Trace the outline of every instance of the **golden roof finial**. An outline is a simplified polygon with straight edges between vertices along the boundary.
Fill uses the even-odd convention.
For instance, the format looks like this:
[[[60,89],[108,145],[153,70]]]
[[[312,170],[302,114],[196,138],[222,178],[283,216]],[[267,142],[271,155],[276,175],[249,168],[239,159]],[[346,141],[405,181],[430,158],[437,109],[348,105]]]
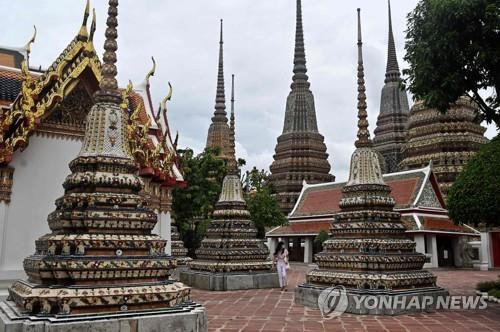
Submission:
[[[90,33],[89,37],[89,41],[93,41],[94,36],[96,29],[96,15],[95,8],[93,8],[93,15],[92,20]]]
[[[156,68],[156,62],[153,56],[151,57],[153,64],[153,66],[146,76],[145,80],[146,86],[149,86],[150,82],[149,83],[150,77],[154,76]]]
[[[37,34],[37,29],[35,25],[32,27],[34,28],[34,32],[32,37],[31,38],[27,43],[24,48],[25,48],[27,57],[29,57],[29,55],[31,52],[31,47],[34,42],[35,42]]]
[[[84,14],[82,25],[79,32],[78,37],[79,40],[86,40],[88,37],[87,24],[88,18],[90,14],[90,0],[87,0],[85,9]]]
[[[168,131],[169,127],[168,129],[167,110],[167,102],[170,101],[172,96],[173,92],[172,86],[170,82],[168,82],[169,87],[169,91],[166,97],[162,100],[160,110],[157,116],[158,120],[159,120],[160,115],[160,111],[162,113],[165,126],[165,129],[163,135],[165,141]]]

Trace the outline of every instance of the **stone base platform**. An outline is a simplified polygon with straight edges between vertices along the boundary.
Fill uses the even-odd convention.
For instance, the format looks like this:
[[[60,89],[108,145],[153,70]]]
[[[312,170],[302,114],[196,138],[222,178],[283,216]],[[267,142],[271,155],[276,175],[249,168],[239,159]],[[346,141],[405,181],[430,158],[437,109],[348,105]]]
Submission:
[[[66,331],[77,332],[99,331],[106,332],[144,332],[175,331],[206,332],[208,329],[207,315],[204,307],[192,302],[173,308],[158,310],[135,312],[130,311],[126,312],[103,314],[88,315],[52,316],[30,316],[20,313],[14,303],[10,301],[2,301],[0,304],[0,332],[62,332]]]
[[[217,291],[241,290],[254,289],[279,288],[279,282],[278,273],[270,271],[268,272],[246,272],[216,273],[192,270],[192,268],[184,271],[180,271],[180,281],[186,285],[195,288],[204,290]]]
[[[424,288],[397,291],[360,289],[350,289],[338,288],[337,295],[329,304],[322,304],[322,311],[330,309],[337,309],[343,312],[348,313],[364,315],[388,315],[392,316],[397,315],[419,312],[432,312],[439,308],[437,297],[445,297],[450,294],[446,289],[439,287],[428,287]],[[318,297],[328,288],[307,284],[303,284],[295,288],[294,303],[314,308],[319,308]],[[324,299],[327,293],[323,293],[321,300],[326,302]],[[344,307],[340,304],[344,302]]]

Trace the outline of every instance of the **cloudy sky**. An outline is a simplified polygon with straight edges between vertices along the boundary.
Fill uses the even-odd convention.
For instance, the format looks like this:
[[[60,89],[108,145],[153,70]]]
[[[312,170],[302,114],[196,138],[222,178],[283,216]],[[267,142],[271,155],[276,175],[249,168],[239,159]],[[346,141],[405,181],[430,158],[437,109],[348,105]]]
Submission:
[[[218,53],[219,19],[224,18],[226,96],[229,101],[230,74],[235,73],[236,80],[237,155],[246,159],[248,165],[267,169],[272,161],[277,136],[281,133],[284,117],[285,103],[291,80],[295,25],[295,0],[121,0],[119,10],[119,83],[124,86],[129,78],[138,85],[151,67],[150,56],[155,56],[158,65],[156,75],[151,79],[153,98],[157,104],[166,93],[168,80],[173,84],[174,93],[169,112],[171,127],[180,132],[180,146],[200,151],[204,147],[215,98]],[[346,178],[356,132],[356,7],[362,8],[363,39],[370,128],[373,132],[379,105],[380,91],[383,85],[386,58],[387,28],[387,4],[385,0],[303,0],[303,14],[308,72],[315,99],[319,130],[325,137],[333,173],[339,181]],[[46,67],[56,58],[78,31],[81,23],[85,0],[0,0],[0,12],[9,14],[2,17],[3,28],[0,32],[0,45],[21,46],[31,37],[33,24],[37,26],[38,36],[31,55],[31,65]],[[417,0],[392,0],[393,25],[400,67],[407,67],[402,61],[406,15],[416,6]],[[98,51],[101,55],[107,4],[106,0],[94,0],[91,5],[96,7],[98,20],[95,42]],[[496,131],[491,125],[486,135],[491,138]]]

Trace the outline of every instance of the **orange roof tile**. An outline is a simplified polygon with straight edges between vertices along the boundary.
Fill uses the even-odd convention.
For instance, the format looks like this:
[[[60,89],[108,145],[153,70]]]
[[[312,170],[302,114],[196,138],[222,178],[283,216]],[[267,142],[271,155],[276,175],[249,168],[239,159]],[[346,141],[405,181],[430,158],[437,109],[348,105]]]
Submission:
[[[471,233],[475,233],[471,229],[463,225],[458,225],[448,218],[442,218],[422,217],[423,221],[422,225],[424,230],[431,231],[443,231],[454,232]]]
[[[318,234],[322,230],[329,232],[330,226],[330,221],[310,221],[308,222],[292,222],[285,226],[280,227],[267,233],[266,236],[294,235],[301,235]]]

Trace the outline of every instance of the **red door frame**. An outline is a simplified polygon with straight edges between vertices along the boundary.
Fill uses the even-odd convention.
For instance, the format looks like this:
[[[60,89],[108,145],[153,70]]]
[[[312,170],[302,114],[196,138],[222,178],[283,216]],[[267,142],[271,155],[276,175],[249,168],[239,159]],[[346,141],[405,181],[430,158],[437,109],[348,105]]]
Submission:
[[[500,232],[492,232],[490,233],[491,245],[492,263],[492,267],[499,268],[500,268]]]

